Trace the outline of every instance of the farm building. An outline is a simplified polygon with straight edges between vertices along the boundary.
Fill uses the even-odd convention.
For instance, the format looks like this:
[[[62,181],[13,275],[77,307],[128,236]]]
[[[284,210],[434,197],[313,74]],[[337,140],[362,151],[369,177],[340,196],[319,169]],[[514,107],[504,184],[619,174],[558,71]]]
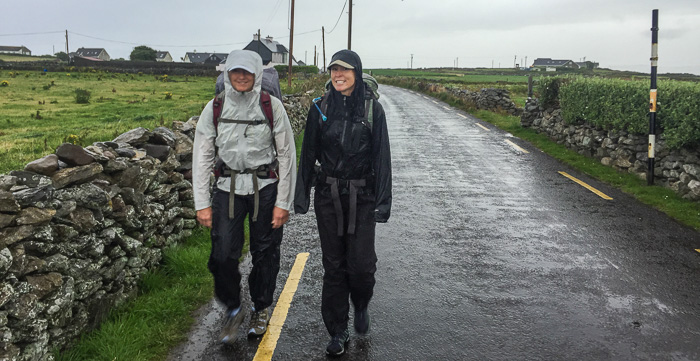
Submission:
[[[21,55],[31,55],[31,51],[27,48],[24,46],[0,46],[0,53],[12,54]]]
[[[536,58],[532,66],[533,70],[538,70],[555,71],[559,68],[577,69],[580,67],[576,63],[571,60],[556,60],[549,58]]]

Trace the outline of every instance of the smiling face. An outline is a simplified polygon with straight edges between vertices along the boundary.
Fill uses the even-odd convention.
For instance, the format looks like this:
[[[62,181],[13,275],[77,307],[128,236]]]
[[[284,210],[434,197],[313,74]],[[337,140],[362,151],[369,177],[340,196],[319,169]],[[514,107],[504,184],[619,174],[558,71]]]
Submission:
[[[245,92],[253,90],[255,79],[255,75],[245,70],[240,68],[236,68],[228,72],[229,79],[234,89],[239,92]]]
[[[350,96],[355,86],[355,73],[353,69],[348,69],[338,65],[334,65],[330,67],[331,77],[332,84],[335,90],[346,96]]]

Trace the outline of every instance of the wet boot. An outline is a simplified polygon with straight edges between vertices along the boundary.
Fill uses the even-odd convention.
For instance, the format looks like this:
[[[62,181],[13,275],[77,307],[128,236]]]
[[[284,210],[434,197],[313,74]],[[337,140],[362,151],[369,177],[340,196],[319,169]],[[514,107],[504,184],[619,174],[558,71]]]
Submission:
[[[227,344],[232,344],[235,340],[239,327],[242,323],[245,317],[245,313],[240,306],[238,308],[231,310],[227,311],[226,318],[224,325],[221,332],[220,339],[222,343]]]
[[[260,311],[254,311],[251,317],[249,326],[248,335],[249,338],[259,337],[265,334],[267,330],[270,319],[270,315],[269,308],[266,308]]]
[[[347,329],[342,332],[332,337],[326,348],[326,353],[330,356],[340,356],[344,354],[349,338],[349,334]]]
[[[359,311],[355,311],[354,323],[354,327],[357,334],[364,335],[369,333],[370,327],[370,316],[367,307],[363,310]]]

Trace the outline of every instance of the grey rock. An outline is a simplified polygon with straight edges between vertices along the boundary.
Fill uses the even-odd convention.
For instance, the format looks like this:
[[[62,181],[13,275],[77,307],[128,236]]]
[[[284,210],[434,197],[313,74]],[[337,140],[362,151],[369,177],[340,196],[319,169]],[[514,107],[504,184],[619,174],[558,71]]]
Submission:
[[[61,218],[63,218],[67,216],[74,211],[77,206],[77,203],[73,200],[60,201],[56,200],[56,201],[61,203],[56,208],[57,212],[55,216]]]
[[[27,293],[21,295],[17,298],[16,302],[11,302],[6,305],[6,309],[11,317],[18,319],[36,319],[40,311],[40,307],[37,296],[32,294]]]
[[[22,210],[17,217],[16,222],[19,225],[28,225],[41,224],[48,223],[53,217],[56,213],[56,210],[52,209],[42,208],[29,207]]]
[[[45,175],[50,176],[55,173],[58,169],[58,156],[55,154],[49,154],[49,155],[29,163],[25,166],[24,170],[31,172]]]
[[[32,288],[31,293],[35,295],[39,300],[43,299],[44,297],[60,288],[63,284],[63,280],[61,274],[54,272],[38,275],[29,275],[25,278]]]
[[[59,253],[52,255],[45,258],[46,263],[45,270],[49,272],[58,272],[63,274],[67,272],[70,268],[70,264],[72,261],[66,256],[62,254]]]
[[[700,165],[694,164],[686,164],[684,165],[683,166],[683,170],[688,174],[694,177],[699,178],[700,178]]]
[[[118,143],[127,143],[133,146],[137,147],[144,144],[148,141],[151,136],[151,132],[148,129],[141,127],[131,130],[120,135],[111,141]]]
[[[134,158],[136,156],[136,152],[134,149],[122,148],[118,148],[114,150],[119,157],[124,157],[130,159]]]
[[[145,192],[148,187],[155,177],[157,173],[155,170],[144,169],[143,167],[136,166],[132,166],[118,175],[118,185],[123,188],[132,188],[141,193]]]
[[[0,212],[11,213],[15,213],[20,211],[20,207],[19,203],[15,199],[13,193],[5,191],[0,191]]]
[[[181,133],[175,133],[176,137],[175,152],[176,155],[180,161],[185,160],[192,160],[193,141],[187,136]]]
[[[56,149],[56,154],[60,160],[64,162],[70,166],[83,166],[95,162],[95,159],[91,156],[80,146],[68,143],[64,143]]]
[[[104,171],[108,173],[112,173],[125,170],[129,167],[127,160],[124,158],[117,158],[113,160],[109,159],[107,162],[104,166]]]
[[[153,130],[150,140],[151,144],[166,145],[169,147],[174,147],[176,138],[175,133],[171,130],[165,127],[158,127]]]
[[[147,155],[165,162],[166,158],[167,159],[171,149],[168,145],[145,144],[144,147]]]
[[[16,185],[24,185],[29,187],[33,187],[44,186],[50,184],[50,178],[43,175],[32,172],[26,171],[13,171],[9,173],[17,179]]]
[[[53,184],[34,188],[29,188],[12,193],[19,205],[23,207],[48,207],[53,198],[54,190]]]
[[[13,263],[14,258],[12,256],[12,252],[7,248],[3,248],[1,249],[0,250],[0,277],[4,276],[5,273],[9,270]]]
[[[14,298],[16,293],[15,292],[14,288],[9,284],[10,283],[0,282],[0,307],[1,307],[5,306],[8,302]]]
[[[116,155],[110,152],[106,152],[102,148],[95,146],[91,145],[84,148],[85,152],[95,160],[102,163],[106,162],[110,159],[116,158]]]
[[[5,174],[1,174],[3,175],[0,175],[0,191],[7,191],[17,184],[17,177]]]
[[[99,187],[91,183],[84,183],[77,187],[57,190],[55,194],[56,198],[63,201],[74,200],[77,204],[79,206],[94,210],[106,210],[110,208],[110,201],[111,197],[109,197],[108,193]]]
[[[3,248],[25,239],[31,236],[35,232],[35,227],[31,226],[25,225],[24,226],[12,227],[5,228],[0,231],[0,248]]]
[[[95,176],[103,171],[102,165],[98,163],[93,163],[88,165],[71,168],[67,168],[59,171],[52,176],[52,180],[56,189],[60,189],[70,185],[85,183],[95,178]]]

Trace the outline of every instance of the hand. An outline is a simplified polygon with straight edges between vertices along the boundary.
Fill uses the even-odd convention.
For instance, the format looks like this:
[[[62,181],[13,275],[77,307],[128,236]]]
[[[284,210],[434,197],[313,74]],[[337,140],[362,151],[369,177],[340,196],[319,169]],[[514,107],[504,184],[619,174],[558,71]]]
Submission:
[[[274,229],[279,228],[287,222],[289,218],[289,211],[283,209],[278,207],[274,207],[273,211],[272,224],[272,228]]]
[[[212,227],[212,209],[213,208],[210,207],[203,209],[197,211],[196,214],[197,221],[203,226],[210,228]]]

